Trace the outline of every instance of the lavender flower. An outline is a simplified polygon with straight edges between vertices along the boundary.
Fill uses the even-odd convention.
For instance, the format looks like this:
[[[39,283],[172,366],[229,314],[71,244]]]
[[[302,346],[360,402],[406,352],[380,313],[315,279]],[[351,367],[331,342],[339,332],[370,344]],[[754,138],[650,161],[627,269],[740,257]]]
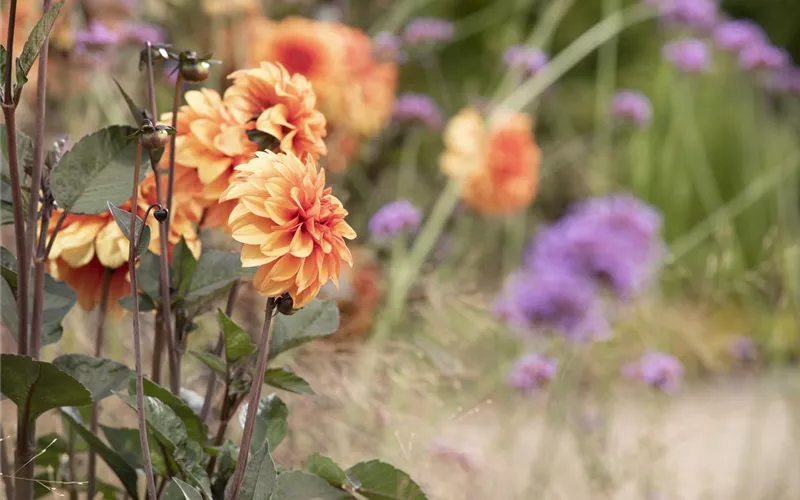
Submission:
[[[691,28],[704,31],[712,28],[717,24],[719,17],[719,6],[715,0],[661,0],[657,2],[649,2],[657,4],[661,19],[667,25]]]
[[[732,356],[741,363],[748,363],[756,361],[758,357],[758,351],[755,342],[750,338],[743,336],[738,336],[733,338],[729,344],[729,349]]]
[[[739,55],[739,64],[741,68],[749,71],[758,70],[775,70],[785,67],[789,61],[789,57],[784,50],[765,42],[753,44],[743,49]]]
[[[504,54],[504,61],[509,68],[516,70],[523,70],[527,73],[531,74],[535,74],[542,70],[548,63],[548,57],[543,51],[537,48],[515,45],[508,48]]]
[[[417,18],[409,23],[406,27],[403,33],[403,39],[410,44],[422,44],[444,42],[449,41],[454,36],[454,26],[452,22],[444,19],[436,18]]]
[[[800,94],[800,67],[796,66],[788,66],[775,71],[767,83],[768,88],[774,92],[790,94]]]
[[[675,65],[679,71],[686,73],[701,73],[706,71],[710,63],[710,52],[707,44],[701,40],[695,39],[684,39],[667,43],[662,50],[662,54],[665,59]]]
[[[93,21],[88,24],[87,29],[75,32],[75,43],[82,51],[89,47],[98,47],[114,45],[120,42],[120,36],[117,32],[113,31],[100,22]]]
[[[647,351],[640,359],[623,367],[623,373],[627,378],[638,379],[648,385],[665,393],[670,394],[677,391],[684,373],[683,365],[673,356],[659,352],[651,351]]]
[[[644,127],[650,123],[652,116],[652,109],[650,101],[647,96],[640,92],[631,90],[624,90],[617,93],[612,100],[611,112],[614,117],[621,121],[631,123],[639,127]]]
[[[717,47],[724,51],[737,53],[747,47],[755,44],[765,42],[766,36],[760,26],[750,21],[738,20],[734,20],[719,24],[713,31],[712,37]]]
[[[618,296],[628,298],[641,291],[653,277],[662,257],[663,243],[660,237],[661,219],[656,210],[630,195],[620,194],[585,201],[572,209],[568,215],[555,224],[540,230],[525,255],[525,267],[536,274],[554,268],[564,268],[577,275],[607,283]]]
[[[393,114],[395,118],[400,121],[420,121],[429,128],[436,130],[442,126],[442,116],[434,100],[429,96],[422,94],[410,93],[406,93],[399,96],[394,104]]]
[[[508,380],[508,384],[512,387],[528,394],[534,393],[552,380],[556,373],[558,364],[555,359],[534,354],[529,354],[518,359],[513,368]]]
[[[160,27],[151,24],[138,22],[126,22],[123,28],[123,37],[126,42],[133,44],[143,44],[148,41],[154,44],[165,43],[166,37],[164,30]]]
[[[406,56],[401,50],[402,40],[396,34],[384,31],[379,33],[373,38],[372,43],[373,53],[375,58],[382,61],[392,61],[400,63],[405,62]]]
[[[397,200],[386,205],[379,209],[371,218],[368,223],[371,234],[373,238],[379,241],[386,241],[402,234],[413,233],[418,229],[421,223],[422,217],[421,211],[406,200]]]

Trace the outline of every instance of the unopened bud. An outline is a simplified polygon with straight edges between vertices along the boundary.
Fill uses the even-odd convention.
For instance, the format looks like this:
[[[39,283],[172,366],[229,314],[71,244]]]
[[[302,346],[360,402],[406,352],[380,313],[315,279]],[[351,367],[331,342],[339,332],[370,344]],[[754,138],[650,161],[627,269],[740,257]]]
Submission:
[[[163,223],[168,219],[169,213],[168,209],[164,208],[160,208],[156,210],[155,209],[154,215],[155,219],[160,223]]]

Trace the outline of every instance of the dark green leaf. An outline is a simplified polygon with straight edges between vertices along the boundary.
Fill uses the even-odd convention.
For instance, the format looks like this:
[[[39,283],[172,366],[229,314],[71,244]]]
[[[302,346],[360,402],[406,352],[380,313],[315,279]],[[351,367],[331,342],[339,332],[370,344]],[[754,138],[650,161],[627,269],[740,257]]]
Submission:
[[[227,378],[227,372],[225,362],[218,356],[211,353],[195,351],[190,351],[190,353],[223,378]]]
[[[356,491],[361,495],[370,500],[428,500],[419,486],[412,480],[408,474],[389,464],[376,460],[372,460],[356,464],[346,471],[347,475],[360,484]]]
[[[10,202],[0,201],[0,225],[4,225],[13,224],[14,220],[13,209],[13,204]]]
[[[8,64],[8,55],[7,50],[4,45],[0,45],[0,76],[0,89],[4,89],[4,78],[6,65]]]
[[[107,205],[118,226],[128,240],[131,241],[130,228],[132,213],[119,208],[108,200]],[[137,241],[136,254],[141,255],[146,252],[150,242],[151,236],[151,232],[150,227],[145,225],[143,230],[144,221],[136,214],[135,230]]]
[[[331,458],[318,454],[314,454],[309,457],[306,464],[305,470],[324,479],[330,484],[338,488],[342,488],[346,485],[355,486],[345,472]]]
[[[140,258],[137,276],[140,289],[155,303],[160,300],[160,257],[152,253],[146,253]]]
[[[258,450],[253,452],[247,463],[245,470],[245,474],[238,498],[245,500],[269,500],[275,488],[277,480],[277,475],[274,462],[269,452],[269,447],[265,442]],[[227,489],[227,491],[230,487],[230,482]]]
[[[275,449],[280,443],[286,435],[288,413],[288,409],[284,402],[274,393],[266,396],[261,399],[257,413],[253,436],[250,447],[251,452],[258,450],[265,442],[269,443],[271,449]],[[244,428],[246,413],[246,407],[243,407],[240,414],[240,423]]]
[[[23,86],[27,81],[27,76],[40,52],[44,43],[52,28],[65,1],[61,0],[52,6],[39,20],[32,30],[26,42],[20,55],[17,59],[17,65],[16,84],[18,88]]]
[[[154,311],[157,307],[156,305],[148,295],[141,294],[137,294],[139,301],[139,311],[142,312]],[[119,305],[125,309],[132,311],[133,309],[133,301],[132,296],[129,295],[118,300]]]
[[[59,207],[72,213],[85,214],[97,214],[108,211],[107,201],[120,205],[130,198],[132,193],[134,167],[136,156],[137,142],[127,137],[137,130],[128,126],[115,125],[100,130],[83,138],[63,155],[62,159],[53,170],[51,177],[51,188]],[[142,158],[140,182],[143,179],[149,165],[149,158]]]
[[[276,487],[271,500],[343,500],[354,499],[351,495],[343,491],[332,486],[322,478],[310,473],[302,471],[293,471],[284,473],[278,475]]]
[[[2,278],[6,280],[12,289],[12,290],[16,290],[17,286],[17,272],[16,259],[11,251],[4,247],[0,247],[0,271]]]
[[[117,391],[127,386],[129,380],[136,374],[130,369],[121,363],[107,359],[93,357],[81,354],[66,354],[58,357],[53,361],[54,365],[80,382],[91,392],[93,401],[98,401],[111,395],[113,391]]]
[[[139,438],[139,430],[136,428],[121,428],[109,427],[101,424],[100,426],[111,448],[127,463],[132,467],[138,469],[144,469]]]
[[[269,357],[273,358],[284,352],[318,338],[333,334],[339,328],[339,313],[335,299],[320,301],[316,299],[292,315],[288,316],[279,314],[275,317],[275,323],[270,341]]]
[[[116,85],[122,95],[131,114],[133,122],[133,126],[138,128],[145,115],[143,109],[138,107],[132,98],[128,94],[117,80],[114,77],[113,79]]]
[[[202,272],[195,274],[186,294],[186,299],[203,299],[240,278],[253,273],[253,268],[242,268],[240,254],[236,252],[228,252],[209,250],[202,253],[197,265]]]
[[[233,363],[244,357],[248,356],[256,350],[257,346],[251,342],[249,335],[223,312],[221,309],[218,309],[217,319],[224,336],[225,344],[225,353],[226,359],[229,364]]]
[[[33,164],[33,140],[27,135],[18,129],[16,135],[18,170],[20,174],[20,178],[24,179],[24,166]],[[2,177],[5,179],[10,179],[9,164],[10,159],[8,153],[9,149],[6,123],[0,124],[0,151],[2,151],[2,156],[5,161],[2,162]],[[2,196],[7,202],[11,202],[10,192],[8,197]],[[10,184],[6,184],[10,189]]]
[[[314,394],[314,391],[306,381],[289,370],[285,368],[273,368],[267,370],[264,375],[264,383],[276,388],[299,394]]]
[[[220,448],[217,454],[217,476],[227,479],[234,473],[238,458],[239,447],[230,440],[226,440]]]
[[[72,425],[75,430],[104,461],[115,473],[129,494],[134,498],[138,498],[137,485],[137,474],[135,469],[118,454],[104,443],[88,428],[83,424],[77,411],[73,408],[62,408],[61,413]]]
[[[175,477],[173,477],[163,494],[163,498],[166,500],[203,500],[203,497],[199,491],[189,484]]]
[[[0,354],[0,392],[11,400],[20,408],[24,408],[27,403],[29,407],[29,419],[34,420],[45,411],[64,406],[82,406],[91,404],[91,394],[82,384],[50,363],[35,360],[29,357],[11,354]]]
[[[146,378],[143,379],[144,394],[156,398],[166,405],[178,416],[185,426],[189,438],[195,441],[204,442],[207,437],[207,429],[198,416],[185,401],[174,395],[167,389]],[[129,380],[129,393],[136,395],[136,387],[135,380]]]
[[[62,456],[68,452],[68,444],[67,439],[57,434],[51,433],[46,435],[37,437],[36,444],[37,455],[35,461],[36,465],[42,467],[51,467],[55,469],[60,466]]]
[[[190,285],[197,266],[197,261],[186,243],[184,238],[181,238],[180,242],[174,247],[171,274],[172,281],[177,292],[177,297],[183,297],[186,293]]]

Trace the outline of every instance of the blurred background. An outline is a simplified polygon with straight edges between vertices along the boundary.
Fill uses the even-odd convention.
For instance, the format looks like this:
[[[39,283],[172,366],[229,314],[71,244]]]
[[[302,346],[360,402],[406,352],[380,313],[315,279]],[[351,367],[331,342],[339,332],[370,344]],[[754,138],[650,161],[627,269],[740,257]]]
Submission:
[[[138,57],[145,40],[220,58],[203,87],[225,92],[230,72],[273,59],[310,78],[328,122],[328,155],[321,162],[358,235],[353,246],[355,263],[338,288],[324,291],[338,299],[344,323],[332,339],[306,348],[289,363],[320,392],[314,399],[286,398],[292,410],[289,435],[277,454],[288,465],[317,450],[345,463],[375,455],[406,469],[436,499],[622,498],[626,499],[799,499],[800,381],[795,365],[800,346],[800,74],[800,3],[796,0],[428,0],[226,0],[68,0],[52,37],[48,85],[48,136],[73,141],[99,127],[130,119],[112,77],[142,103],[146,94]],[[94,312],[75,309],[60,345],[48,347],[47,357],[66,352],[91,352]],[[240,299],[234,316],[258,332],[263,299],[250,289]],[[108,356],[130,363],[129,325],[120,317],[108,346]],[[171,111],[175,76],[167,65],[156,76],[158,113]],[[189,345],[201,350],[217,337],[213,315],[199,318]],[[19,0],[22,38],[40,16],[38,1]],[[203,392],[205,367],[188,363],[187,389]],[[220,231],[202,231],[204,249],[233,245]],[[24,130],[32,129],[32,91],[17,118]],[[490,172],[479,180],[452,171],[474,163]]]

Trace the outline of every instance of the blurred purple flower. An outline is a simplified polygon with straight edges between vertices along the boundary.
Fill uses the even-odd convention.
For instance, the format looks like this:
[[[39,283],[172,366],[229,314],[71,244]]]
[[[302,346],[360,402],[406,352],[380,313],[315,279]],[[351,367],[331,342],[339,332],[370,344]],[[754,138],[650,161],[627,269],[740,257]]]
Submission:
[[[704,42],[698,39],[682,39],[665,44],[662,50],[663,58],[675,65],[679,71],[686,73],[701,73],[706,71],[710,63],[711,56],[708,45]]]
[[[660,264],[663,252],[663,242],[660,237],[661,217],[655,209],[634,197],[625,193],[585,201],[571,209],[567,216],[556,223],[539,231],[534,241],[526,252],[525,267],[537,274],[553,268],[563,268],[588,279],[597,279],[608,284],[618,297],[628,298],[641,291],[652,279]]]
[[[422,219],[422,212],[407,200],[398,200],[385,205],[379,209],[370,219],[368,224],[370,232],[373,238],[379,241],[386,241],[402,234],[415,233],[420,226]]]
[[[134,44],[143,44],[148,41],[154,44],[160,44],[166,42],[166,35],[164,29],[158,26],[152,24],[137,22],[128,22],[124,24],[123,37],[126,42]]]
[[[751,338],[744,336],[739,336],[732,338],[729,344],[729,349],[732,356],[741,363],[749,363],[757,360],[758,356],[758,352],[756,344]]]
[[[753,22],[744,20],[734,20],[721,23],[714,30],[712,36],[717,47],[724,51],[731,52],[738,52],[751,45],[764,42],[767,37],[759,25]]]
[[[89,47],[98,47],[114,45],[120,42],[120,35],[116,32],[111,30],[101,22],[91,21],[85,30],[75,32],[75,42],[80,50],[85,50]]]
[[[739,64],[741,68],[749,71],[760,70],[776,70],[787,66],[790,60],[786,51],[782,49],[765,42],[759,42],[746,47],[739,53]]]
[[[656,2],[648,2],[658,7],[662,21],[668,25],[687,27],[699,30],[707,30],[712,28],[717,24],[719,17],[719,7],[716,0],[661,0]]]
[[[418,44],[433,43],[449,41],[454,36],[454,24],[446,19],[434,18],[417,18],[409,23],[405,28],[403,34],[403,39],[410,44]]]
[[[430,448],[431,455],[441,460],[454,463],[458,465],[464,470],[468,472],[478,469],[478,461],[474,455],[462,448],[449,441],[439,438],[432,441]]]
[[[428,127],[435,130],[442,126],[442,116],[435,101],[430,96],[423,94],[410,93],[400,94],[396,100],[393,111],[394,118],[400,121],[420,121]]]
[[[401,51],[402,41],[399,36],[389,32],[384,31],[379,33],[373,38],[372,43],[373,53],[375,58],[381,61],[392,61],[402,63],[407,59],[406,54]]]
[[[627,364],[623,369],[623,374],[627,377],[633,379],[638,379],[646,384],[663,392],[669,394],[673,393],[677,391],[684,373],[684,368],[680,361],[673,356],[659,352],[653,351],[647,351],[640,359],[632,363]]]
[[[631,90],[622,90],[615,95],[612,101],[611,112],[614,117],[621,121],[631,123],[639,127],[644,127],[650,123],[652,116],[652,107],[650,101],[646,95],[640,92]]]
[[[528,47],[520,45],[514,45],[505,50],[504,57],[505,64],[511,69],[518,70],[523,70],[530,74],[535,74],[542,70],[548,63],[548,56],[541,50],[534,47]]]
[[[768,88],[774,92],[800,95],[800,67],[796,66],[788,66],[774,71],[767,83]]]
[[[558,363],[555,359],[538,355],[534,353],[523,356],[517,360],[508,379],[508,385],[525,393],[530,394],[535,392],[550,382],[556,374]]]

